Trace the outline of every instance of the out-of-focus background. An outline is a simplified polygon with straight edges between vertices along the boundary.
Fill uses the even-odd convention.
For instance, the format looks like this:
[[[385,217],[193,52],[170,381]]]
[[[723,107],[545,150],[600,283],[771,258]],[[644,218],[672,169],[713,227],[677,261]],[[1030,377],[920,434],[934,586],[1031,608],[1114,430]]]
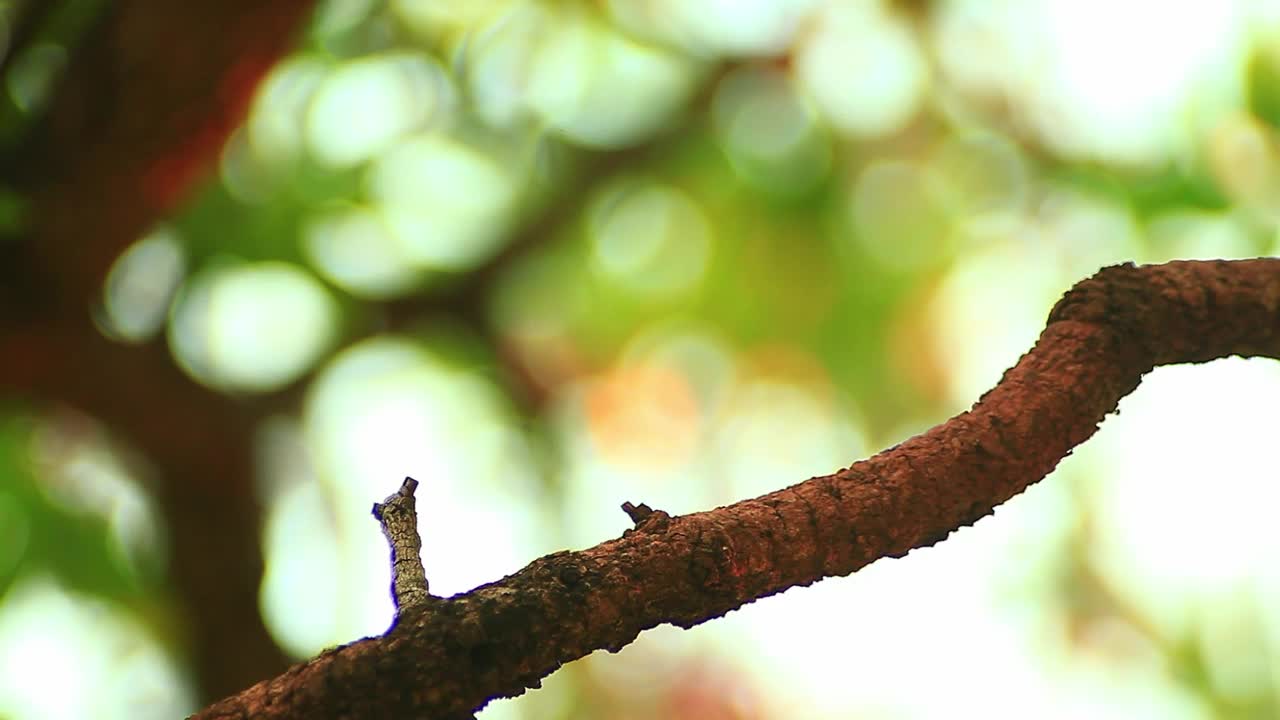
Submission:
[[[729,503],[841,468],[964,410],[1033,343],[1054,300],[1074,282],[1113,262],[1280,254],[1280,1],[1209,2],[692,0],[521,1],[324,0],[294,32],[294,49],[269,71],[202,182],[115,261],[94,312],[96,338],[67,339],[63,385],[0,388],[0,718],[173,718],[329,646],[384,631],[391,618],[386,545],[368,508],[414,475],[431,589],[447,596],[500,577],[553,550],[591,546],[626,529],[624,499],[682,513]],[[762,601],[690,631],[659,627],[616,655],[599,653],[555,673],[539,691],[488,706],[484,720],[584,718],[1259,718],[1280,716],[1280,539],[1276,527],[1280,362],[1230,360],[1154,371],[1094,438],[1044,482],[939,546]],[[70,2],[45,36],[16,33],[33,3],[0,1],[0,139],[21,144],[103,2]],[[23,223],[24,197],[0,187],[0,225]]]

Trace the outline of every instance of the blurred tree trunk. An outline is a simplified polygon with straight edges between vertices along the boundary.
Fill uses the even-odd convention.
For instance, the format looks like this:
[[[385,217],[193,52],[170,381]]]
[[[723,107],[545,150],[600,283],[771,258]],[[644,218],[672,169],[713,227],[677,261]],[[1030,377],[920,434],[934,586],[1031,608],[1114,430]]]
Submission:
[[[258,605],[261,576],[260,517],[252,483],[254,429],[265,408],[261,404],[237,403],[196,385],[178,371],[161,339],[136,348],[107,341],[91,321],[92,308],[100,302],[104,276],[118,255],[179,203],[214,160],[226,136],[240,121],[260,77],[288,50],[311,9],[312,0],[166,2],[162,0],[52,1],[18,4],[12,47],[0,70],[8,70],[36,46],[64,43],[69,59],[45,107],[0,148],[0,188],[27,200],[19,220],[0,239],[0,393],[36,404],[61,401],[92,414],[146,455],[161,476],[159,498],[169,529],[171,570],[183,607],[198,687],[202,697],[218,697],[279,671],[288,662],[263,627]]]

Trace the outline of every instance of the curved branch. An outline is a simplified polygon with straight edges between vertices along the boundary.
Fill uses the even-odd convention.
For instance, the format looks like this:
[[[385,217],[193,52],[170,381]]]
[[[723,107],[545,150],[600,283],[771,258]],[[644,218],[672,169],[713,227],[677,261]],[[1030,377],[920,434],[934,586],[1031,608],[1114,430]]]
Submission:
[[[1280,357],[1280,258],[1245,261],[1179,262],[1136,268],[1132,264],[1109,267],[1075,286],[1053,309],[1038,343],[973,408],[930,430],[849,468],[730,506],[679,517],[631,508],[637,527],[618,538],[580,552],[560,552],[538,559],[516,574],[453,598],[406,610],[387,634],[337,648],[202,711],[195,718],[468,717],[491,699],[519,695],[564,664],[598,649],[619,650],[644,630],[666,622],[689,628],[754,600],[828,577],[849,574],[881,557],[895,557],[942,540],[959,527],[968,526],[1049,473],[1076,446],[1088,438],[1149,370],[1159,364],[1206,361],[1231,355]]]

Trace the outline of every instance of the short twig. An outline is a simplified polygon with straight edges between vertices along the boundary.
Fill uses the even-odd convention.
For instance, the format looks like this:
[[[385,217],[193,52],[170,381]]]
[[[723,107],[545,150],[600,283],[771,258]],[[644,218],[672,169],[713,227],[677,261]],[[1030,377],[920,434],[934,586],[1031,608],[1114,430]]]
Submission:
[[[421,549],[421,540],[417,530],[417,519],[414,494],[419,482],[407,476],[399,490],[386,498],[383,503],[374,503],[372,513],[379,522],[391,548],[392,594],[398,618],[406,608],[425,603],[430,598],[429,587],[420,555]]]

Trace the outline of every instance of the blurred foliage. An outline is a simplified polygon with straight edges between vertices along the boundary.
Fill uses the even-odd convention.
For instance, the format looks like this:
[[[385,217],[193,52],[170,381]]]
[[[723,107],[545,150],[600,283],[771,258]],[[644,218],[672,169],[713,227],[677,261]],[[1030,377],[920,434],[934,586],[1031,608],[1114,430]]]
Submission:
[[[154,558],[131,558],[112,527],[108,508],[84,509],[74,508],[53,498],[36,478],[36,470],[32,467],[34,423],[26,413],[9,408],[7,418],[0,430],[0,473],[7,481],[0,489],[0,545],[6,552],[0,560],[0,586],[7,590],[16,578],[30,574],[50,573],[70,590],[89,593],[127,606],[147,605],[159,589],[160,569]]]
[[[38,3],[10,0],[0,3],[0,33],[4,39],[0,51],[0,60],[4,60],[5,80],[8,92],[0,93],[0,156],[4,155],[38,117],[43,104],[55,86],[68,58],[67,48],[74,48],[107,6],[106,0],[50,0]],[[3,51],[6,45],[19,50],[16,54]]]

